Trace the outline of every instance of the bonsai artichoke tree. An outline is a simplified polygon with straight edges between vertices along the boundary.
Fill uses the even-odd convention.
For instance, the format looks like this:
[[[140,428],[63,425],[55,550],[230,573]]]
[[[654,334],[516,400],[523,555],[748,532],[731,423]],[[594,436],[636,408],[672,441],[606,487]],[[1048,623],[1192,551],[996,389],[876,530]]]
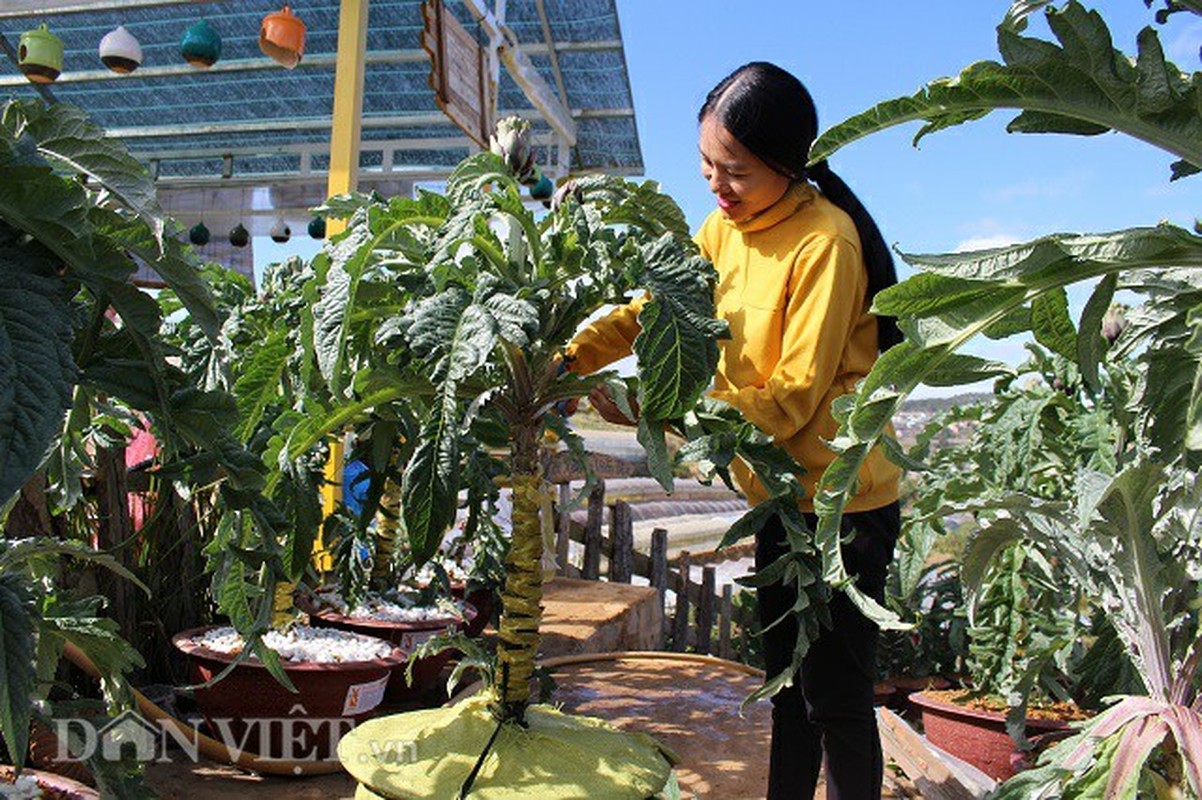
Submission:
[[[1032,486],[1009,481],[1004,490],[971,501],[996,519],[981,531],[970,568],[977,570],[1021,540],[1033,541],[1057,558],[1080,592],[1104,615],[1133,665],[1146,693],[1121,696],[1070,739],[1045,754],[1038,768],[1004,783],[1000,797],[1134,796],[1138,790],[1165,796],[1202,796],[1202,702],[1199,690],[1202,583],[1197,471],[1202,440],[1202,350],[1198,331],[1202,285],[1202,236],[1164,223],[1154,227],[1088,235],[1054,235],[1004,249],[904,258],[920,272],[876,297],[875,310],[898,316],[907,339],[884,355],[841,412],[837,459],[824,475],[817,503],[821,531],[836,530],[858,466],[869,447],[883,439],[886,421],[920,383],[953,387],[1009,373],[1008,366],[958,352],[977,335],[998,338],[1025,332],[1072,366],[1087,410],[1103,407],[1107,381],[1129,368],[1112,369],[1113,361],[1131,359],[1130,391],[1110,380],[1124,400],[1112,406],[1114,429],[1094,431],[1093,458],[1076,460],[1070,495],[1045,498]],[[1026,15],[1050,2],[1016,2],[997,33],[1003,62],[980,62],[965,69],[956,80],[936,80],[913,96],[887,101],[826,131],[810,154],[815,161],[867,134],[904,122],[924,120],[920,136],[1009,107],[1021,112],[1009,125],[1010,131],[1091,135],[1113,130],[1134,136],[1174,154],[1173,177],[1184,178],[1202,170],[1202,74],[1186,75],[1165,59],[1156,31],[1149,27],[1140,32],[1136,59],[1115,50],[1103,18],[1072,0],[1046,14],[1057,44],[1021,35]],[[1113,346],[1104,334],[1117,332],[1107,314],[1119,289],[1144,296]],[[1094,285],[1079,320],[1071,319],[1065,287],[1086,280]],[[1170,0],[1159,15],[1202,12],[1196,4]],[[1111,347],[1112,366],[1102,362]]]
[[[698,254],[680,209],[651,182],[639,184],[603,175],[580,177],[561,186],[547,212],[536,215],[521,194],[522,183],[532,183],[525,122],[508,120],[495,152],[476,154],[458,165],[444,195],[423,192],[416,199],[349,196],[331,199],[322,213],[349,218],[349,225],[313,262],[315,302],[301,332],[325,387],[299,406],[290,430],[277,423],[280,463],[289,463],[349,424],[356,425],[372,464],[372,497],[378,498],[383,477],[397,479],[401,490],[399,518],[411,559],[419,565],[436,552],[465,497],[469,536],[483,519],[500,482],[512,489],[513,507],[489,717],[495,724],[478,737],[461,739],[452,752],[475,746],[458,778],[461,782],[481,750],[532,724],[531,689],[538,639],[542,585],[542,453],[548,432],[581,457],[581,440],[567,426],[555,407],[611,380],[622,398],[631,386],[611,373],[580,377],[564,368],[563,350],[585,320],[608,304],[625,303],[637,292],[649,292],[634,350],[638,364],[633,390],[641,410],[638,433],[655,476],[670,490],[673,466],[664,437],[669,424],[689,439],[681,454],[703,461],[711,476],[723,474],[736,452],[761,470],[796,529],[795,550],[768,579],[796,580],[812,600],[802,629],[816,636],[828,589],[816,577],[822,571],[795,502],[801,491],[795,464],[729,407],[702,398],[714,371],[724,324],[713,318],[713,267]],[[363,777],[361,753],[345,755],[374,734],[369,731],[343,740],[344,763]],[[750,534],[777,505],[774,500],[734,527],[728,540]],[[386,719],[387,737],[403,739],[429,719]],[[668,770],[657,754],[654,780],[632,791],[638,798],[660,790]]]

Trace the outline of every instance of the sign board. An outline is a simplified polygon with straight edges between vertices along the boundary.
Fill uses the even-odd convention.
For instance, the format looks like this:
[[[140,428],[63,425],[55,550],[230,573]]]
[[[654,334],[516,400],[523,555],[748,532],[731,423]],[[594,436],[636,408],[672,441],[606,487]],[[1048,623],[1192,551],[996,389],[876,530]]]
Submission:
[[[426,0],[421,4],[424,23],[422,45],[429,55],[431,63],[430,86],[434,90],[437,104],[447,116],[453,122],[481,147],[487,148],[492,127],[489,111],[489,78],[485,50],[440,0]]]

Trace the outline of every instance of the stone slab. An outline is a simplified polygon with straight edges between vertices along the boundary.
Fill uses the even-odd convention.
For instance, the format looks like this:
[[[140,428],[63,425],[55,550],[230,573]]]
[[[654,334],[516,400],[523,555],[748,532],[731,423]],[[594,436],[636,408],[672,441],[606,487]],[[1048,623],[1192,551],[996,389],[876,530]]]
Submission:
[[[657,591],[651,587],[557,577],[544,585],[540,657],[635,650],[654,650],[661,646],[663,619]]]

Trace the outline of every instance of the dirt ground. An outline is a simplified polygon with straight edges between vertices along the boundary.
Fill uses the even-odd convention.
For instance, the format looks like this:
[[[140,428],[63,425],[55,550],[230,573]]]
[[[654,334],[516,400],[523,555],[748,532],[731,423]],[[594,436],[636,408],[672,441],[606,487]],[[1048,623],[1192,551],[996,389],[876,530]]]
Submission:
[[[764,797],[770,729],[769,703],[752,704],[741,717],[738,705],[756,687],[758,679],[716,663],[638,657],[626,659],[567,665],[553,671],[559,685],[555,700],[574,713],[604,718],[623,728],[643,731],[654,736],[678,757],[677,774],[684,797],[730,800],[751,800]],[[181,763],[151,765],[146,780],[162,798],[229,800],[258,797],[267,800],[340,800],[354,797],[355,781],[345,773],[292,779],[253,775],[224,765],[206,764]],[[907,783],[887,776],[885,797],[919,797]],[[826,800],[821,786],[815,800]]]

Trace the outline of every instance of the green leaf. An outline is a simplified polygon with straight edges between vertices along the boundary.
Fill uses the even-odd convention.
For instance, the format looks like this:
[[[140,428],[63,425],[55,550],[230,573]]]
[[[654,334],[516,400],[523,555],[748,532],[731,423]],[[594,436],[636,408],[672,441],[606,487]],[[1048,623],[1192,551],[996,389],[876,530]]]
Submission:
[[[3,737],[6,748],[18,769],[23,765],[28,744],[29,727],[34,687],[36,640],[36,629],[39,617],[33,594],[20,576],[10,573],[0,574],[0,733]]]
[[[265,410],[273,403],[280,399],[280,385],[292,350],[288,342],[289,331],[275,331],[251,353],[249,361],[243,367],[233,389],[238,411],[239,423],[233,434],[241,441],[246,443],[262,420]]]
[[[52,273],[53,259],[36,244],[0,244],[0,504],[6,503],[38,468],[58,433],[71,402],[71,394],[76,375],[75,362],[70,349],[73,331],[64,282]],[[0,238],[5,232],[0,224]]]
[[[1076,356],[1077,332],[1068,313],[1068,303],[1067,294],[1063,288],[1055,288],[1036,297],[1031,303],[1031,316],[1032,328],[1036,341],[1053,351],[1072,361]]]
[[[713,268],[678,238],[666,233],[643,250],[643,261],[649,267],[644,280],[652,296],[639,313],[640,331],[632,345],[638,358],[640,381],[639,394],[640,414],[659,421],[678,417],[694,405],[711,380],[718,361],[717,338],[726,334],[726,324],[714,319],[712,286]]]
[[[757,504],[735,521],[724,535],[718,546],[720,550],[759,533],[768,520],[778,510],[775,504],[770,502]]]
[[[1170,638],[1161,598],[1166,596],[1163,566],[1151,533],[1158,514],[1165,513],[1165,505],[1156,499],[1165,480],[1164,467],[1153,462],[1130,466],[1114,477],[1095,498],[1083,495],[1079,515],[1087,535],[1099,548],[1109,577],[1114,606],[1110,617],[1120,638],[1138,666],[1151,697],[1167,701],[1173,678]]]
[[[653,422],[646,416],[639,416],[637,427],[637,439],[644,449],[647,456],[648,469],[652,477],[657,480],[667,493],[671,493],[674,488],[673,462],[668,452],[664,428],[662,423]]]
[[[1048,12],[1047,20],[1060,45],[1021,36],[1003,26],[998,32],[998,41],[1005,63],[986,61],[967,66],[956,78],[935,80],[912,96],[886,101],[829,129],[815,143],[810,154],[811,163],[829,158],[837,149],[877,131],[910,121],[923,120],[927,123],[918,133],[915,142],[930,132],[978,118],[996,109],[1013,108],[1025,112],[1009,128],[1016,131],[1092,133],[1114,129],[1162,148],[1196,167],[1202,167],[1202,87],[1165,61],[1156,33],[1148,27],[1139,36],[1139,56],[1135,65],[1113,47],[1109,31],[1100,15],[1071,0],[1062,9]]]
[[[1092,293],[1083,310],[1078,331],[1076,346],[1076,360],[1087,385],[1095,392],[1100,389],[1098,366],[1108,345],[1102,334],[1102,321],[1111,304],[1117,284],[1117,276],[1109,275],[1102,279]]]
[[[61,170],[86,176],[120,199],[122,203],[154,228],[158,237],[162,237],[162,215],[158,205],[156,187],[146,167],[129,153],[119,140],[107,136],[103,128],[91,122],[80,108],[64,104],[46,105],[36,101],[11,101],[0,110],[0,126],[11,137],[29,136],[36,144],[38,153]]]
[[[422,428],[420,438],[405,470],[402,482],[402,517],[411,548],[411,556],[415,564],[423,564],[436,552],[444,534],[454,520],[459,484],[459,439],[453,401],[444,399]]]
[[[327,274],[320,299],[313,308],[314,327],[313,342],[320,371],[335,395],[339,394],[351,383],[344,367],[346,356],[346,345],[352,317],[356,309],[357,289],[374,253],[371,244],[371,230],[365,225],[356,225],[348,228],[343,237],[331,245],[329,251],[332,264]]]

